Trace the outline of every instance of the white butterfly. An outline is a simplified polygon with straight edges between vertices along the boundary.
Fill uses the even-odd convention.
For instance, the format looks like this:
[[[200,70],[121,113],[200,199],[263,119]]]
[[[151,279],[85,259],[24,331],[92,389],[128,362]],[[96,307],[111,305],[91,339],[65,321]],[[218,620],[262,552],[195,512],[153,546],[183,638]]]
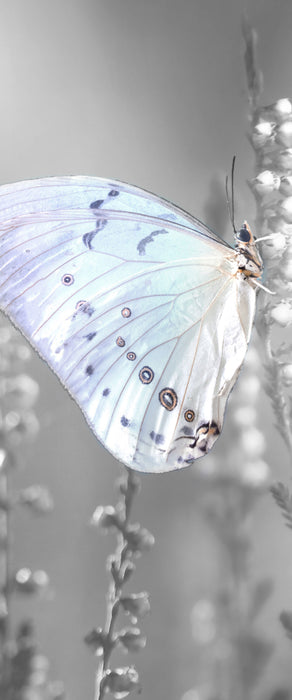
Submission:
[[[91,177],[61,177],[22,182],[0,187],[0,305],[55,372],[77,402],[98,439],[116,457],[130,467],[147,472],[161,472],[183,467],[208,452],[221,432],[226,401],[239,373],[247,348],[255,311],[257,280],[261,275],[262,264],[247,222],[236,235],[236,249],[229,246],[200,221],[168,202],[141,189],[118,182]]]

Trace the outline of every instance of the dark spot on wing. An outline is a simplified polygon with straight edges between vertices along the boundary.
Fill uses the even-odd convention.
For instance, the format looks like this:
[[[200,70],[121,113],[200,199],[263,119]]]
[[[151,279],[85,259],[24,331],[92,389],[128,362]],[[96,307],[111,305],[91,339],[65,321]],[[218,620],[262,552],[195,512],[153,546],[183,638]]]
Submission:
[[[89,377],[90,376],[94,373],[94,369],[92,365],[88,365],[86,368],[86,373]]]
[[[110,394],[110,390],[109,388],[105,388],[103,391],[102,395],[106,397],[107,396]]]
[[[97,234],[99,232],[105,227],[107,223],[107,219],[103,218],[98,218],[96,222],[96,229],[93,231],[88,232],[83,235],[82,240],[85,246],[91,250],[92,250],[92,242],[94,238]]]
[[[188,446],[192,449],[196,446],[202,453],[206,453],[210,448],[217,436],[220,432],[219,428],[216,422],[212,420],[212,422],[203,424],[198,428],[194,437],[194,442]]]
[[[85,305],[84,306],[82,309],[83,313],[84,313],[90,317],[94,314],[95,309],[89,303]]]
[[[158,433],[158,434],[153,431],[150,432],[150,438],[156,443],[154,444],[160,445],[158,444],[163,444],[165,439],[163,435]]]
[[[76,309],[79,313],[82,312],[90,317],[92,316],[95,310],[94,307],[91,306],[89,302],[85,301],[78,301],[76,305]],[[74,314],[74,319],[76,316],[76,314]]]
[[[219,435],[219,432],[220,434],[219,428],[216,422],[214,421],[212,421],[210,425],[210,433],[214,435]]]
[[[108,196],[113,197],[115,197],[119,195],[119,191],[114,189],[112,189],[108,194]]]
[[[92,332],[90,333],[85,336],[84,337],[89,341],[90,341],[96,336],[96,332]]]
[[[138,243],[137,248],[139,255],[145,255],[146,249],[146,245],[152,242],[153,242],[155,236],[157,236],[161,234],[167,234],[168,232],[167,230],[163,229],[159,229],[154,231],[146,237],[144,238]]]
[[[184,433],[184,435],[188,436],[193,435],[194,432],[193,429],[188,426],[182,426],[184,427],[180,430]]]
[[[95,201],[90,204],[90,208],[95,209],[96,209],[100,208],[104,201],[105,200],[97,200]]]
[[[126,427],[130,424],[130,420],[128,419],[124,416],[122,416],[121,419],[121,424],[125,427]]]

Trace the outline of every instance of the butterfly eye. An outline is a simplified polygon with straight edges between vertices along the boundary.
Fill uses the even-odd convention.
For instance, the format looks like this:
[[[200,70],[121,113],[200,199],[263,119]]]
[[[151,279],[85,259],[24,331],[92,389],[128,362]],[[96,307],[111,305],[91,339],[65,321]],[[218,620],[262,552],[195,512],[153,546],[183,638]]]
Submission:
[[[236,236],[237,240],[242,242],[245,243],[249,243],[251,240],[251,235],[249,231],[246,227],[247,226],[243,226],[236,234]]]
[[[74,283],[74,278],[72,274],[66,274],[64,275],[63,276],[61,281],[65,286],[69,286]]]

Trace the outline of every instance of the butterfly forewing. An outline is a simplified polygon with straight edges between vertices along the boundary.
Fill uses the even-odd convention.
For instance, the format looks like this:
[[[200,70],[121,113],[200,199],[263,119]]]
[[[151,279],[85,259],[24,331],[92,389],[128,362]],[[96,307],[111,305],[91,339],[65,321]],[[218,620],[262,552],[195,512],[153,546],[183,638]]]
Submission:
[[[251,285],[236,276],[237,267],[234,251],[200,222],[168,202],[137,188],[114,181],[108,182],[99,178],[69,177],[26,182],[0,187],[0,306],[24,333],[56,373],[78,403],[99,440],[119,459],[131,467],[144,471],[166,471],[184,466],[209,450],[221,430],[225,404],[245,355],[254,313],[255,293]]]

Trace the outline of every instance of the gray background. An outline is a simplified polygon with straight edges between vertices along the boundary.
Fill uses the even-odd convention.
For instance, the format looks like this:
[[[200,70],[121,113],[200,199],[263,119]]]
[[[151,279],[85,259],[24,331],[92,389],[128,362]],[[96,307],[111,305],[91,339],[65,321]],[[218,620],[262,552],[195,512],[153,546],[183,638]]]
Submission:
[[[292,93],[291,72],[292,3],[288,0],[128,0],[0,0],[1,132],[1,182],[61,174],[88,174],[114,177],[144,187],[173,201],[206,220],[205,208],[213,178],[218,175],[223,180],[229,170],[233,154],[237,154],[236,185],[239,221],[246,217],[252,223],[255,205],[244,181],[252,175],[253,157],[247,141],[247,103],[240,24],[242,12],[246,9],[260,36],[259,57],[265,76],[265,104]],[[106,582],[104,562],[113,538],[101,538],[86,525],[96,504],[113,502],[113,481],[121,470],[111,457],[98,445],[79,412],[49,370],[36,358],[31,364],[31,372],[42,386],[38,410],[42,429],[36,444],[29,451],[28,467],[15,477],[16,484],[48,483],[57,502],[53,517],[35,522],[23,514],[16,523],[14,565],[46,568],[51,577],[54,593],[53,599],[37,602],[19,601],[15,614],[34,614],[41,646],[52,662],[52,676],[64,679],[70,700],[92,697],[94,659],[83,645],[82,636],[93,626],[103,623]],[[144,685],[143,698],[176,700],[195,683],[194,658],[189,616],[196,598],[207,596],[213,572],[213,540],[197,514],[193,475],[189,469],[179,474],[142,478],[142,492],[136,503],[134,515],[157,536],[157,548],[140,560],[133,590],[150,590],[153,614],[142,624],[149,640],[146,649],[136,660]],[[277,675],[288,678],[290,651],[276,620],[281,607],[291,607],[291,565],[288,560],[292,542],[268,496],[259,505],[254,524],[254,575],[276,574],[276,591],[262,621],[279,644],[265,679],[266,687]],[[288,463],[279,436],[274,432],[268,445],[268,459],[271,466],[277,465],[276,478],[288,478]],[[263,397],[265,412],[260,422],[266,435],[271,434],[272,415]],[[222,440],[227,451],[230,432],[227,424]]]

